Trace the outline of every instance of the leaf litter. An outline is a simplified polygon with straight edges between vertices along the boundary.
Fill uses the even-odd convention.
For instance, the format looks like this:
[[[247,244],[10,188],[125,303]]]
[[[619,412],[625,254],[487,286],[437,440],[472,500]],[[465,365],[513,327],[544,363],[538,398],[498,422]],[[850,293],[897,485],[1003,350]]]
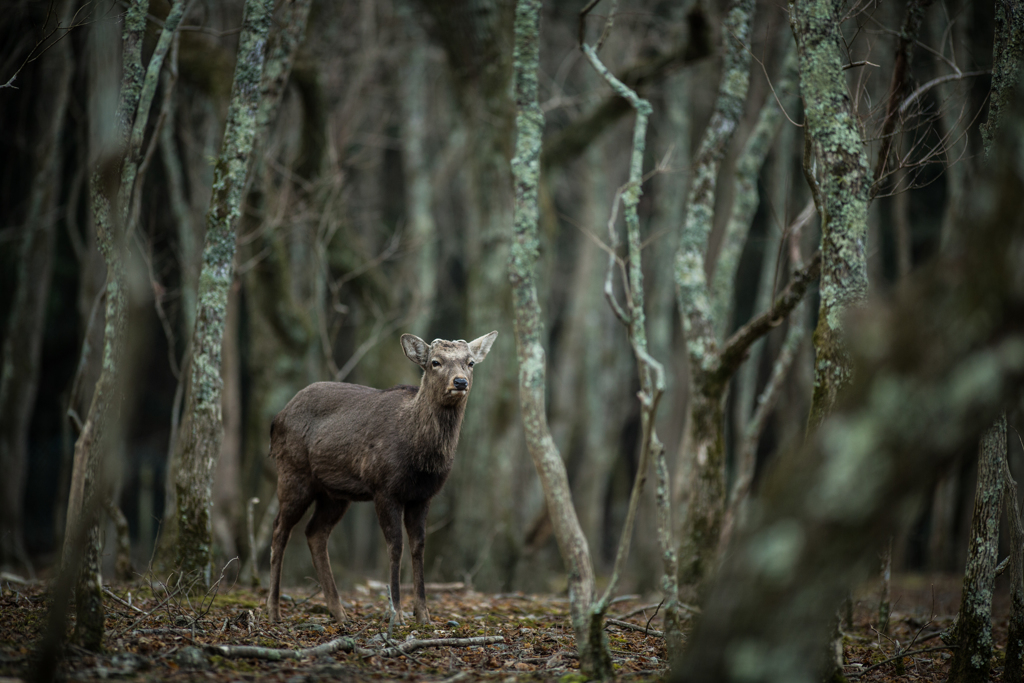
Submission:
[[[389,625],[386,586],[372,580],[341,596],[350,621],[335,624],[316,591],[282,596],[282,621],[272,625],[265,617],[266,590],[234,587],[191,598],[156,581],[105,588],[106,630],[103,653],[92,653],[69,643],[58,676],[70,681],[264,681],[307,683],[323,680],[414,680],[462,683],[477,681],[538,680],[580,683],[587,679],[581,674],[565,596],[516,593],[488,594],[466,589],[459,584],[427,584],[431,624],[416,624],[406,612],[404,625]],[[889,635],[877,631],[877,602],[867,588],[855,601],[853,626],[843,626],[847,678],[862,681],[944,681],[950,651],[937,635],[950,624],[959,596],[959,579],[954,577],[902,578],[893,590],[894,604]],[[606,631],[618,679],[632,681],[663,680],[668,668],[657,603],[634,595],[614,603]],[[49,604],[47,583],[0,583],[0,679],[23,679],[28,673],[32,653],[46,623]],[[997,591],[994,627],[996,646],[991,680],[1001,680],[1006,634],[1005,591]],[[70,614],[69,635],[75,625]]]

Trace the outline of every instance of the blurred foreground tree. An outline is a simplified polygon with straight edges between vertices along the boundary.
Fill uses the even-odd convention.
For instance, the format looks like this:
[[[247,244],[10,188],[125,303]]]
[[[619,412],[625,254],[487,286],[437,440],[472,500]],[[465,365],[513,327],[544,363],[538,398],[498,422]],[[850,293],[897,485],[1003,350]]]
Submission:
[[[702,617],[690,638],[685,665],[672,677],[688,681],[787,681],[820,679],[831,616],[846,591],[873,568],[875,553],[899,522],[902,505],[919,500],[952,461],[975,442],[978,432],[1020,396],[1024,383],[1024,290],[1019,275],[1024,256],[1024,224],[1017,206],[1024,187],[1024,104],[1018,91],[1014,106],[1007,111],[1006,134],[988,174],[978,182],[963,215],[972,226],[971,239],[959,250],[912,274],[890,304],[878,303],[853,315],[845,327],[854,370],[850,386],[802,449],[791,451],[780,460],[762,490],[760,515],[742,536],[714,583]]]

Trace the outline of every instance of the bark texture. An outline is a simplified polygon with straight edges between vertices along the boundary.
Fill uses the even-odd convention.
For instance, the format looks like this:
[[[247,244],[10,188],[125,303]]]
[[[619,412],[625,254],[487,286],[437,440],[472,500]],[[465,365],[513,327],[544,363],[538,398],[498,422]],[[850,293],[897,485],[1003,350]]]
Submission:
[[[544,325],[536,287],[536,274],[539,257],[539,226],[538,194],[541,143],[544,120],[538,102],[538,83],[540,16],[540,0],[519,0],[516,7],[514,61],[517,141],[516,154],[512,161],[515,192],[513,235],[509,274],[513,295],[520,384],[520,401],[527,444],[540,478],[556,539],[568,573],[571,616],[579,653],[581,670],[589,677],[608,681],[614,676],[603,623],[594,630],[590,613],[595,599],[595,576],[587,542],[574,509],[565,467],[549,430],[545,413],[546,363],[543,345]]]
[[[841,389],[850,382],[850,368],[842,337],[843,319],[850,308],[863,303],[867,295],[867,266],[866,253],[868,196],[870,185],[866,155],[845,83],[836,6],[828,0],[801,0],[790,4],[791,21],[799,56],[800,87],[805,109],[805,135],[813,147],[821,168],[819,213],[822,217],[822,265],[818,324],[813,335],[816,354],[814,390],[809,421],[811,427],[817,426],[831,410]]]
[[[717,176],[722,159],[742,114],[749,84],[750,54],[747,46],[752,25],[755,3],[750,0],[737,0],[731,6],[724,22],[722,33],[725,46],[725,56],[716,104],[695,161],[687,209],[674,268],[679,311],[683,321],[691,383],[689,432],[684,441],[684,458],[693,468],[679,554],[681,563],[680,579],[684,585],[700,586],[712,570],[720,533],[725,504],[724,397],[729,376],[722,373],[709,287],[705,273],[705,260],[713,219]]]
[[[986,430],[980,442],[978,461],[978,477],[972,521],[967,565],[964,576],[961,606],[957,617],[953,638],[958,647],[953,653],[948,680],[952,683],[977,683],[988,680],[994,644],[992,636],[992,597],[994,588],[995,568],[998,561],[999,526],[1005,489],[1007,484],[1005,463],[1007,428],[1004,416]]]
[[[233,277],[236,223],[241,213],[241,199],[249,167],[260,99],[260,85],[272,6],[271,0],[248,0],[245,7],[231,99],[222,150],[214,171],[213,193],[206,221],[206,234],[199,288],[197,317],[192,342],[193,352],[186,405],[179,438],[179,466],[176,477],[177,523],[177,570],[184,576],[201,575],[205,586],[210,581],[212,476],[223,437],[221,414],[221,357],[228,293]]]
[[[68,564],[82,557],[75,589],[76,618],[75,639],[89,650],[101,650],[104,630],[104,614],[99,566],[99,517],[110,491],[105,470],[106,455],[119,447],[119,422],[122,399],[122,371],[128,313],[128,298],[125,209],[129,202],[130,189],[118,181],[118,170],[128,151],[131,127],[137,113],[143,80],[141,50],[148,0],[130,3],[124,18],[122,76],[115,121],[98,126],[100,133],[93,142],[98,166],[91,176],[89,186],[97,243],[107,268],[105,295],[105,317],[101,371],[95,386],[86,419],[76,442],[62,562]],[[80,555],[71,550],[85,537],[86,543]],[[109,93],[95,91],[93,98],[104,99]]]

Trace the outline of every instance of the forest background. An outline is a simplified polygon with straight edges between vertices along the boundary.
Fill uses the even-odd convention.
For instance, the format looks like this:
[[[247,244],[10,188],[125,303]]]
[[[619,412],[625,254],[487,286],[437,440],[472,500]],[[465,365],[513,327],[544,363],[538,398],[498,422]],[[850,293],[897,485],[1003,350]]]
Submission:
[[[245,187],[223,325],[223,433],[212,474],[211,553],[214,571],[265,573],[276,476],[268,452],[270,420],[301,387],[330,378],[381,387],[418,381],[418,369],[400,354],[400,333],[454,339],[501,333],[477,377],[452,477],[431,508],[426,566],[429,581],[464,581],[486,591],[565,589],[552,520],[522,433],[509,259],[512,242],[514,121],[512,2],[363,2],[282,2],[271,24],[267,68],[283,67],[275,102],[256,127],[254,161]],[[775,455],[802,441],[815,397],[815,360],[810,331],[819,324],[814,255],[821,240],[813,190],[826,161],[805,139],[789,13],[779,3],[755,2],[738,25],[724,6],[639,0],[598,7],[584,21],[573,3],[549,3],[541,16],[539,89],[545,129],[541,156],[539,297],[544,316],[549,428],[566,465],[576,511],[599,575],[610,572],[642,451],[644,370],[638,374],[630,337],[604,298],[609,268],[615,297],[624,291],[608,253],[627,263],[618,199],[630,176],[634,115],[579,50],[579,39],[599,40],[603,64],[652,103],[637,215],[642,237],[649,353],[665,366],[666,390],[655,423],[668,458],[667,495],[676,511],[684,584],[698,586],[713,570],[706,556],[744,515],[744,502]],[[122,4],[17,1],[0,19],[0,104],[0,293],[4,345],[0,565],[27,576],[56,565],[63,544],[76,444],[103,368],[105,291],[110,291],[90,178],[104,139],[99,121],[117,118],[102,93],[120,80]],[[180,26],[169,45],[157,44],[173,6],[153,0],[141,39],[142,65],[166,52],[151,116],[141,123],[137,181],[124,207],[125,346],[119,360],[120,437],[104,456],[114,495],[106,513],[106,575],[174,566],[180,425],[187,408],[207,218],[239,46],[243,2],[178,2]],[[983,166],[998,10],[990,2],[848,2],[838,13],[846,91],[873,172],[866,224],[866,298],[894,301],[901,281],[955,242],[966,191]],[[970,455],[955,459],[919,501],[902,511],[890,558],[894,571],[964,571],[978,467]],[[354,506],[331,539],[340,587],[384,573],[386,552],[371,506]],[[663,569],[654,494],[642,498],[622,589],[646,592],[659,588]],[[769,314],[762,341],[741,347],[711,383],[694,343],[724,348],[783,293],[793,293],[790,316]],[[734,97],[731,135],[716,141],[709,166],[706,142],[731,77],[745,81]],[[720,498],[708,518],[715,540],[690,553],[703,513],[708,452]],[[286,584],[315,574],[300,537],[285,560]],[[683,298],[695,276],[708,295],[698,324]],[[1008,439],[1014,479],[1024,472],[1019,439]],[[703,212],[704,232],[691,230],[696,206]],[[119,540],[131,563],[116,565]],[[696,253],[700,272],[686,272]]]

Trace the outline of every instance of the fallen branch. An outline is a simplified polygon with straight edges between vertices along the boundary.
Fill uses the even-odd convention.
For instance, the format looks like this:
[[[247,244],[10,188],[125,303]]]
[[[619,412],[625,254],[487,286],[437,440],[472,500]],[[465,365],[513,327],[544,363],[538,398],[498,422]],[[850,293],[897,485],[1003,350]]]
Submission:
[[[416,639],[406,641],[395,647],[390,647],[374,652],[375,655],[387,657],[400,656],[416,650],[428,647],[464,647],[495,644],[504,642],[503,636],[480,636],[476,637],[460,638]]]
[[[657,637],[663,637],[664,633],[661,631],[647,627],[638,625],[630,622],[609,617],[605,617],[608,624],[640,632]]]
[[[208,653],[230,658],[247,658],[264,659],[274,661],[289,659],[299,660],[322,655],[329,655],[339,651],[352,652],[364,656],[371,656],[377,653],[372,650],[358,647],[352,637],[342,637],[314,647],[295,650],[289,649],[280,649],[257,646],[205,645],[205,649]]]
[[[417,639],[406,641],[398,645],[377,650],[359,647],[351,637],[341,637],[318,646],[296,650],[288,649],[279,649],[254,646],[204,645],[208,653],[230,658],[252,658],[276,661],[287,659],[301,659],[332,654],[339,651],[350,652],[363,657],[379,656],[384,657],[402,656],[419,649],[430,647],[463,647],[494,644],[504,642],[503,636],[427,639],[421,640]]]

